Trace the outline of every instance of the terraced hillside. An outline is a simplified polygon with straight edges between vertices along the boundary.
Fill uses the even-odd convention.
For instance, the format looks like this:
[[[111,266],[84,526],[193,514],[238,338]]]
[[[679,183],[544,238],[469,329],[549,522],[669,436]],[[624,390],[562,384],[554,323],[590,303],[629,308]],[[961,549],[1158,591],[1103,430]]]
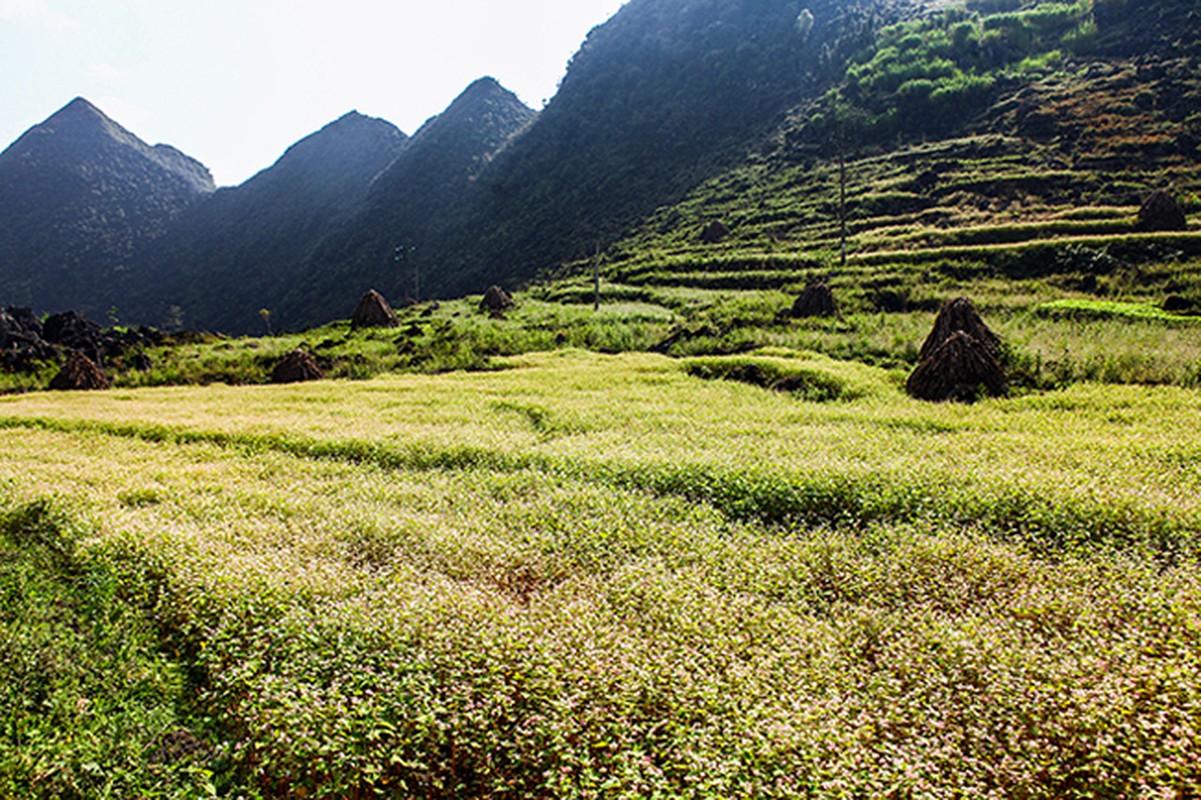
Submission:
[[[997,83],[987,106],[967,107],[943,133],[891,129],[891,111],[875,115],[870,97],[852,103],[853,81],[795,116],[740,167],[701,187],[679,204],[662,208],[603,257],[604,295],[663,304],[689,313],[691,321],[668,344],[669,352],[735,351],[761,345],[807,346],[888,366],[911,366],[928,314],[948,298],[965,293],[976,300],[1009,340],[1020,382],[1042,386],[1080,378],[1193,384],[1198,370],[1173,342],[1192,339],[1187,315],[1143,313],[1166,304],[1175,312],[1201,306],[1201,162],[1196,104],[1201,95],[1201,76],[1195,51],[1169,44],[1143,54],[1039,52],[984,74]],[[1184,231],[1136,232],[1139,206],[1154,189],[1169,188],[1192,223]],[[831,284],[843,315],[837,322],[797,322],[780,317],[800,291],[817,280]],[[565,299],[589,297],[591,262],[567,266],[564,278],[547,296]],[[1088,326],[1101,316],[1127,322],[1102,342]],[[883,31],[878,48],[913,39],[901,26]],[[725,227],[720,241],[706,241],[701,233],[715,220]],[[995,14],[972,23],[985,35]]]

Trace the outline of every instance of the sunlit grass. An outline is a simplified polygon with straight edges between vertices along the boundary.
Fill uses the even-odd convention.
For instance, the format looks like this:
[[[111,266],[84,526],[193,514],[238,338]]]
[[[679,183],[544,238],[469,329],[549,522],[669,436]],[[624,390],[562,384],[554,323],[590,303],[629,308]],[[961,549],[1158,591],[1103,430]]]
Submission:
[[[1188,390],[1090,386],[963,407],[914,403],[876,370],[871,394],[816,403],[742,383],[702,380],[668,357],[561,352],[504,359],[504,370],[304,385],[130,389],[95,395],[36,394],[0,399],[0,490],[11,504],[44,497],[77,521],[84,553],[135,575],[165,648],[189,678],[183,722],[206,747],[188,763],[206,765],[219,793],[272,796],[771,797],[882,795],[900,785],[915,795],[1121,796],[1135,791],[1193,793],[1200,788],[1201,599],[1197,533],[1201,530],[1201,453],[1191,437],[1201,400]],[[787,368],[815,361],[846,381],[866,376],[814,356],[772,350],[747,357]]]

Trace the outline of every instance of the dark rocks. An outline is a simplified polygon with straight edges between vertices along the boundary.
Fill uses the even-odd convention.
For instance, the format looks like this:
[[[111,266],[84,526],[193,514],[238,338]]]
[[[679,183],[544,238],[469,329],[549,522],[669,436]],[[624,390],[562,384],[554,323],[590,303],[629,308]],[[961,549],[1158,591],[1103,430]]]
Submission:
[[[49,316],[43,324],[43,338],[48,342],[83,353],[94,363],[100,363],[104,360],[101,343],[103,328],[78,311],[68,311]]]
[[[1173,195],[1165,190],[1156,190],[1147,197],[1139,211],[1135,228],[1136,232],[1156,232],[1185,231],[1188,227],[1187,219],[1182,208]]]
[[[730,236],[731,232],[729,227],[719,220],[712,220],[703,228],[700,239],[703,243],[712,245],[721,243]]]
[[[311,353],[300,349],[296,349],[287,354],[282,361],[277,364],[272,373],[272,382],[278,384],[284,384],[316,381],[324,379],[324,374]]]
[[[11,326],[10,330],[15,330],[27,336],[38,338],[43,338],[43,327],[41,321],[30,308],[22,307],[10,307],[0,314],[7,317]]]
[[[81,352],[73,351],[68,356],[61,370],[49,384],[49,389],[57,391],[73,391],[104,390],[110,388],[110,382],[103,372],[94,362]]]
[[[361,299],[351,318],[351,326],[353,330],[365,328],[398,328],[399,322],[395,313],[385,298],[375,290],[368,290]]]
[[[10,308],[0,312],[0,367],[9,372],[29,372],[37,369],[37,363],[56,359],[58,354],[54,347],[43,340],[41,323],[29,308]]]
[[[795,318],[834,317],[838,314],[837,308],[832,291],[826,283],[818,283],[809,285],[794,304],[791,311],[791,316]]]
[[[1188,298],[1177,295],[1170,295],[1165,299],[1161,305],[1162,310],[1169,313],[1180,314],[1193,314],[1198,312],[1198,304],[1194,301]]]
[[[919,365],[907,381],[907,392],[918,399],[940,402],[947,401],[972,402],[978,398],[982,387],[990,396],[1004,396],[1009,390],[1002,362],[1002,350],[1000,338],[989,329],[970,300],[966,298],[958,298],[945,304],[937,319],[933,330],[923,346],[919,358]]]

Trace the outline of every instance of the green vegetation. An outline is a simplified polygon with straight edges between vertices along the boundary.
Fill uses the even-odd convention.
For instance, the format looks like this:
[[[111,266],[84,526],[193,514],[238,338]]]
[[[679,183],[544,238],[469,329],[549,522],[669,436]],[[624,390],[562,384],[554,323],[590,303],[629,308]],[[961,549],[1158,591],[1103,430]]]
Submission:
[[[1165,312],[1161,307],[1147,303],[1130,303],[1084,299],[1065,299],[1042,304],[1034,307],[1034,313],[1051,317],[1062,317],[1089,319],[1114,319],[1155,321],[1172,325],[1192,325],[1201,323],[1201,318],[1194,316],[1187,316]]]
[[[1195,217],[1201,177],[1190,125],[1201,86],[1173,38],[1183,5],[1132,0],[1062,3],[980,0],[887,27],[867,18],[823,56],[827,3],[777,21],[760,51],[710,65],[720,86],[745,94],[745,71],[779,64],[796,36],[816,37],[802,79],[841,89],[797,113],[752,156],[663,206],[621,235],[603,226],[661,191],[617,186],[631,175],[673,182],[692,147],[652,175],[581,148],[571,154],[615,182],[567,207],[556,242],[529,242],[529,253],[573,250],[589,254],[522,292],[504,318],[489,318],[473,298],[401,309],[399,329],[352,331],[346,322],[265,338],[195,337],[148,350],[150,370],[114,362],[115,390],[84,394],[33,392],[0,398],[0,672],[6,708],[0,743],[0,794],[22,796],[565,798],[1186,797],[1201,795],[1201,477],[1198,317],[1163,310],[1201,302],[1201,233],[1134,233],[1141,196],[1168,183]],[[1002,339],[1012,393],[969,406],[916,403],[901,389],[942,302],[967,294]],[[595,102],[629,140],[670,136],[710,84],[673,85],[653,115],[623,115],[599,81],[606,68],[637,70],[607,38],[626,25],[648,32],[634,54],[743,36],[753,20],[730,10],[724,27],[665,29],[631,12],[579,57],[565,102]],[[504,239],[551,208],[572,171],[539,173],[535,200],[509,207]],[[312,351],[333,381],[265,386],[273,364],[294,347]],[[799,291],[818,280],[833,287],[838,317],[797,320],[788,313]],[[838,132],[846,162],[848,259],[840,259]],[[1153,58],[1134,64],[1120,46],[1135,12]],[[599,299],[592,278],[596,238],[618,239],[602,256]],[[763,74],[764,95],[788,96],[797,86]],[[13,390],[44,385],[46,372],[3,379]],[[707,244],[699,232],[720,219],[730,236]],[[593,201],[639,200],[591,219]],[[656,98],[668,79],[653,72],[638,86]],[[724,120],[745,106],[705,101]]]
[[[779,391],[789,392],[811,401],[854,400],[866,397],[886,395],[895,391],[896,387],[881,370],[853,362],[840,362],[820,354],[766,349],[743,356],[734,356],[685,359],[682,364],[687,373],[700,378],[733,380]]]
[[[185,679],[177,662],[165,656],[145,604],[160,588],[141,566],[118,551],[102,547],[80,549],[80,526],[55,504],[40,499],[16,505],[7,491],[0,515],[0,730],[0,793],[7,797],[97,798],[207,796],[211,791],[205,749],[180,721]]]
[[[193,744],[169,781],[140,783],[167,797],[235,797],[498,796],[822,797],[903,791],[1069,797],[1201,790],[1198,690],[1201,674],[1200,476],[1189,430],[1201,408],[1193,391],[1092,386],[965,407],[913,403],[883,379],[861,400],[813,403],[753,386],[691,377],[692,363],[645,355],[604,356],[575,351],[507,360],[505,370],[278,387],[159,387],[85,396],[34,394],[0,400],[1,476],[13,510],[50,495],[71,499],[73,558],[130,590],[75,599],[109,610],[131,630],[154,633],[162,644],[131,655],[134,664],[162,664],[168,702],[148,739],[123,738],[123,749],[87,756],[106,775],[121,774],[122,758],[166,730]],[[800,368],[815,357],[778,351],[746,356],[744,362]],[[63,704],[88,690],[64,688]],[[104,666],[97,653],[75,659]]]

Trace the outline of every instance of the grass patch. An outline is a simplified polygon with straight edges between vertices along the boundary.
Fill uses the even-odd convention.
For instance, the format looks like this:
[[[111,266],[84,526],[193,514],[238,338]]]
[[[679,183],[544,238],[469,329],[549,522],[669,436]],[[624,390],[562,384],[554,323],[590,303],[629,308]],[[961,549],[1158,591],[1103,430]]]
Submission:
[[[682,366],[689,375],[708,380],[731,380],[792,394],[802,399],[818,402],[856,400],[868,397],[883,397],[897,389],[884,371],[853,362],[842,362],[817,353],[774,349],[767,349],[740,356],[697,358],[684,359]]]
[[[178,665],[160,651],[157,633],[141,603],[147,589],[134,572],[79,548],[79,527],[52,502],[7,503],[0,510],[0,743],[0,794],[9,797],[113,798],[132,797],[207,797],[213,792],[208,765],[208,747],[191,733],[182,716],[186,681]]]
[[[1158,306],[1150,303],[1138,303],[1074,298],[1058,300],[1034,306],[1032,310],[1035,314],[1055,319],[1060,318],[1086,320],[1126,320],[1142,322],[1154,322],[1168,325],[1185,326],[1201,324],[1201,317],[1180,315],[1167,312]]]

